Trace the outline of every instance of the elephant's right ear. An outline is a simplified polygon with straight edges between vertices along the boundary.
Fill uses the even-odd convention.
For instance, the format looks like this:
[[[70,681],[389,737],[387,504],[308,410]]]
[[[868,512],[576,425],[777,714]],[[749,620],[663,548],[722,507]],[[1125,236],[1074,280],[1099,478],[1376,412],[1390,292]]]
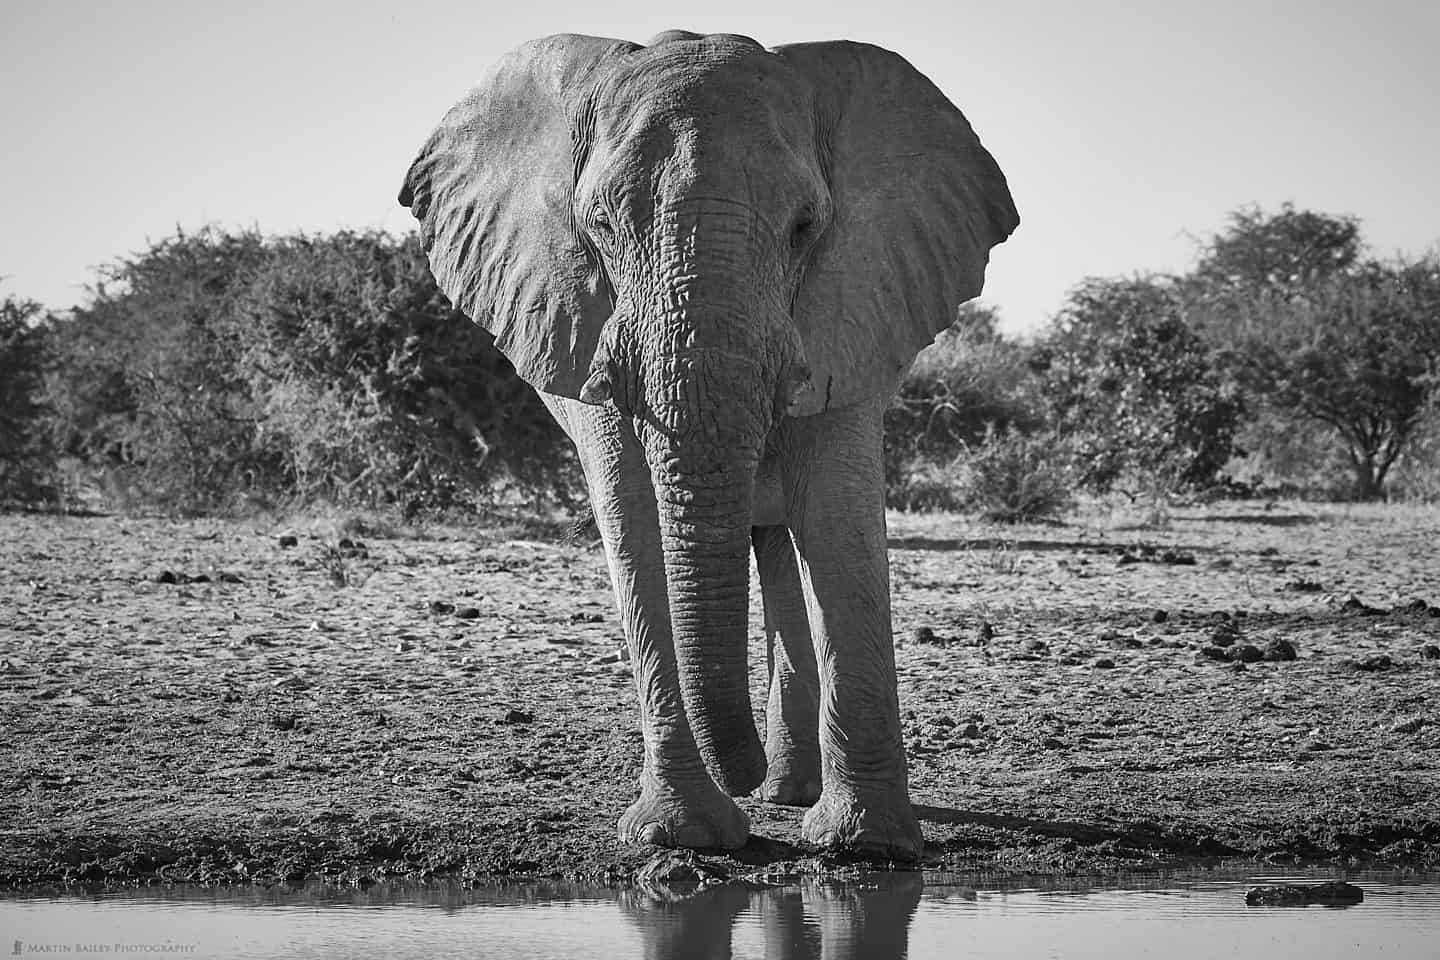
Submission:
[[[602,326],[612,310],[595,266],[572,227],[571,200],[576,173],[573,135],[576,113],[603,62],[639,48],[624,41],[561,34],[528,43],[502,59],[472,91],[447,113],[410,168],[398,200],[418,218],[422,243],[439,286],[457,308],[495,334],[497,345],[525,380],[543,391],[576,398],[588,372]]]

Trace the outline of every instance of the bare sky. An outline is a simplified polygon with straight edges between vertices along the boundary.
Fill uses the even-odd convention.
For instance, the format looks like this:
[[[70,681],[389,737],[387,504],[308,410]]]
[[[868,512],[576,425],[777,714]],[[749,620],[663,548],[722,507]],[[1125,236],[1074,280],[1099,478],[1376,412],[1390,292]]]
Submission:
[[[722,0],[709,11],[651,0],[253,0],[219,3],[205,0],[0,0],[0,290],[63,308],[83,299],[94,266],[142,249],[180,227],[256,227],[267,233],[382,227],[398,234],[412,225],[394,198],[411,157],[440,116],[500,54],[526,40],[561,31],[643,40],[665,28],[745,33],[765,44],[843,38],[876,43],[904,54],[962,108],[1007,174],[1023,220],[1016,237],[995,251],[985,294],[1011,330],[1032,329],[1057,311],[1067,289],[1086,276],[1185,269],[1198,240],[1222,228],[1228,211],[1251,203],[1273,210],[1281,204],[1358,216],[1375,255],[1420,254],[1440,245],[1440,5],[1431,0],[1197,0],[1181,5],[1161,0],[999,0],[986,4],[900,0]]]

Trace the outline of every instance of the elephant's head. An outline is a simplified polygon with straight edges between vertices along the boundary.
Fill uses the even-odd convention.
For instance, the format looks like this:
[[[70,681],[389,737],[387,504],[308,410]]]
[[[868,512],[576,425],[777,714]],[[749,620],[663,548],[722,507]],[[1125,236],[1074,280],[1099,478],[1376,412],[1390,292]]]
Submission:
[[[410,169],[399,200],[414,212],[439,285],[459,308],[490,330],[521,375],[541,391],[614,407],[632,420],[649,462],[659,506],[674,630],[688,714],[714,771],[731,792],[749,791],[760,777],[744,671],[750,502],[755,470],[768,434],[780,417],[813,415],[889,391],[917,352],[952,321],[956,306],[980,293],[989,249],[1007,237],[1019,222],[1002,174],[955,106],[901,57],[873,46],[835,41],[765,49],[746,37],[669,32],[645,46],[569,34],[531,42],[508,56],[446,116]]]

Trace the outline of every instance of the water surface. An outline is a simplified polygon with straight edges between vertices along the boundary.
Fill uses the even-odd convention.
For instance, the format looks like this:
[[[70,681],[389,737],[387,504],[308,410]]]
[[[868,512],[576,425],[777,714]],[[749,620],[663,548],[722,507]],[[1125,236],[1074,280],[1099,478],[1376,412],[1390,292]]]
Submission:
[[[864,958],[1165,957],[1174,960],[1231,956],[1327,958],[1377,955],[1434,960],[1440,940],[1440,879],[1377,874],[1343,876],[1365,889],[1365,902],[1351,907],[1246,907],[1243,894],[1254,882],[1330,879],[1330,875],[1287,878],[1280,875],[1173,875],[1129,881],[1123,888],[1082,881],[1025,886],[924,882],[919,874],[874,874],[844,884],[797,878],[765,888],[732,884],[683,897],[669,890],[611,890],[558,883],[510,884],[478,889],[442,885],[353,888],[155,887],[117,893],[15,896],[0,901],[0,957],[59,957],[352,958],[496,958],[646,957],[657,958]]]

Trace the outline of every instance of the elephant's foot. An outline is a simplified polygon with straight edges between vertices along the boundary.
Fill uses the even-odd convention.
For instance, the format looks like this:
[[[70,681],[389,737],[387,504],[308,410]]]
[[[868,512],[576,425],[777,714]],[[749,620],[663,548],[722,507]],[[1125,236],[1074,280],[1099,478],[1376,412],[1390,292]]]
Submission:
[[[871,858],[910,862],[918,860],[923,850],[923,836],[906,794],[890,792],[862,799],[854,793],[831,788],[823,792],[818,802],[805,815],[802,825],[802,838],[805,842],[831,849],[844,851]]]
[[[749,820],[745,813],[708,778],[682,782],[665,782],[646,773],[641,778],[641,795],[619,819],[618,834],[622,841],[654,844],[660,846],[699,849],[737,849],[745,844],[749,834]]]
[[[760,798],[771,803],[799,806],[811,806],[821,797],[822,785],[818,747],[812,746],[809,750],[793,747],[772,752],[765,780],[760,788]]]

